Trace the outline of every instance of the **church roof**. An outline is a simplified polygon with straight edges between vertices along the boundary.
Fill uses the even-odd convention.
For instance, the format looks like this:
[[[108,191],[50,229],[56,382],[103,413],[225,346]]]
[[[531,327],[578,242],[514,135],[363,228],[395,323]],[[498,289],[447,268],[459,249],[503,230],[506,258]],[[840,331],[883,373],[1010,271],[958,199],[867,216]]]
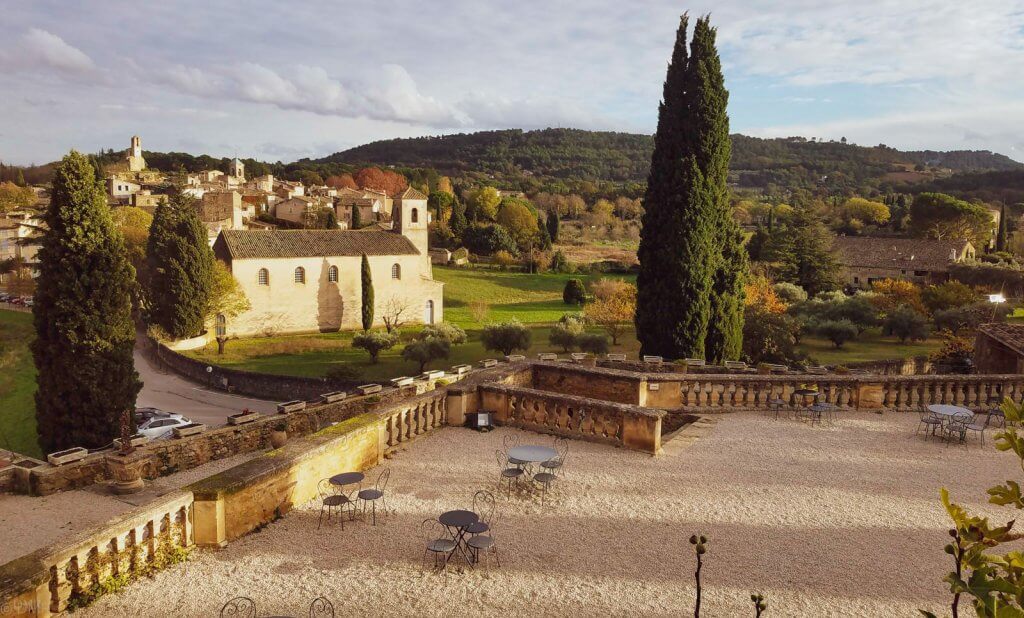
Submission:
[[[402,194],[398,196],[400,200],[401,199],[411,199],[424,200],[429,199],[423,193],[419,191],[412,187],[408,187]]]
[[[397,233],[382,231],[345,230],[223,230],[215,243],[214,250],[220,255],[219,249],[226,250],[232,259],[355,256],[366,254],[372,256],[395,255],[418,255],[419,251],[408,238]]]

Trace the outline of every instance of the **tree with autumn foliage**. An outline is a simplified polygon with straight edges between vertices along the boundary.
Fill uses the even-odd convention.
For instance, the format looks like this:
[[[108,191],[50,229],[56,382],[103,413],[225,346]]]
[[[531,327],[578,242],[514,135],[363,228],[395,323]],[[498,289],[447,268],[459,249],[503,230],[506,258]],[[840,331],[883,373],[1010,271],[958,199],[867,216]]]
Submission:
[[[744,304],[746,308],[753,306],[766,313],[784,313],[788,307],[787,303],[779,296],[769,279],[763,276],[754,276],[745,282]]]
[[[604,329],[611,338],[613,345],[617,345],[619,337],[624,333],[635,317],[637,298],[637,290],[634,285],[625,281],[616,279],[601,279],[591,285],[591,292],[595,300],[584,307],[584,315],[588,321]]]
[[[345,174],[329,176],[324,183],[329,187],[339,189],[345,188],[352,189],[358,189],[359,187],[351,174]]]
[[[375,167],[368,167],[360,170],[352,177],[360,189],[372,189],[386,192],[390,196],[395,196],[399,194],[408,187],[408,181],[403,175],[389,170],[385,170]]]
[[[926,312],[922,297],[920,288],[914,284],[908,281],[892,279],[885,279],[873,283],[871,301],[881,312],[887,314],[902,306],[907,306],[922,314]]]

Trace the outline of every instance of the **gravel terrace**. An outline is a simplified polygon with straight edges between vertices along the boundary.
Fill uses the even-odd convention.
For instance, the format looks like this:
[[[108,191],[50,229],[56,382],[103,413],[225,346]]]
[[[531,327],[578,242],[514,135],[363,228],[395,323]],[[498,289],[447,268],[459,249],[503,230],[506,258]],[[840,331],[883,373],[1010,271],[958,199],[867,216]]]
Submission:
[[[137,583],[81,612],[85,616],[213,616],[228,599],[243,594],[256,600],[258,614],[306,615],[309,601],[321,594],[332,600],[339,615],[534,615],[539,616],[684,615],[692,611],[694,552],[686,539],[696,531],[709,536],[702,614],[706,616],[753,615],[748,595],[755,590],[766,595],[770,616],[912,616],[920,607],[947,614],[948,595],[941,579],[951,566],[943,550],[948,522],[937,495],[942,485],[973,510],[1010,519],[1012,512],[985,503],[986,487],[1021,473],[1012,456],[974,443],[962,448],[914,437],[915,414],[845,414],[835,427],[815,428],[793,421],[740,413],[722,416],[711,433],[683,451],[657,458],[597,444],[572,441],[567,471],[544,507],[526,497],[500,498],[496,527],[502,566],[491,571],[454,569],[446,576],[421,573],[420,521],[454,508],[469,508],[474,490],[494,486],[497,470],[494,456],[509,428],[482,435],[463,428],[445,428],[416,442],[390,460],[389,504],[396,512],[374,528],[367,521],[317,530],[318,504],[309,504],[222,550],[199,550],[190,561]],[[549,443],[550,437],[520,431],[523,443]]]

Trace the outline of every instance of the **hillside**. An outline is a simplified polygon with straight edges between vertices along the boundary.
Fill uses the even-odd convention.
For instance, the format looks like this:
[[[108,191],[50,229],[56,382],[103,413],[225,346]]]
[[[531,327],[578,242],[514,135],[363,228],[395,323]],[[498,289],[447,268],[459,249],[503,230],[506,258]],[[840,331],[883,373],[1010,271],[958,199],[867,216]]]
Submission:
[[[372,164],[406,167],[432,167],[443,173],[453,175],[481,172],[514,185],[546,184],[545,180],[633,183],[645,183],[654,138],[647,135],[567,129],[547,129],[536,131],[509,130],[379,141],[350,149],[315,161],[319,163]],[[866,147],[836,142],[820,142],[797,138],[760,139],[737,134],[733,136],[732,181],[742,187],[768,188],[773,185],[795,188],[825,187],[840,192],[881,183],[886,174],[925,165],[924,181],[951,173],[1020,170],[1024,166],[1004,156],[986,151],[929,151],[903,152],[884,146]]]

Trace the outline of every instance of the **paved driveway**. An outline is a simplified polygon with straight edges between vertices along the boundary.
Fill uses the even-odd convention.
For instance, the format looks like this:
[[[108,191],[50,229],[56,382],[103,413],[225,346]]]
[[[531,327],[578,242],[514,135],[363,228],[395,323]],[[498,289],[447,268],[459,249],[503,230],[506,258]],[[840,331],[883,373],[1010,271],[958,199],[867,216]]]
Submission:
[[[135,367],[144,383],[143,388],[137,399],[137,407],[154,407],[168,412],[179,413],[196,422],[200,422],[212,427],[226,425],[226,416],[246,408],[266,414],[276,412],[276,402],[235,395],[211,389],[185,379],[174,373],[166,371],[154,364],[136,347],[134,353]]]

